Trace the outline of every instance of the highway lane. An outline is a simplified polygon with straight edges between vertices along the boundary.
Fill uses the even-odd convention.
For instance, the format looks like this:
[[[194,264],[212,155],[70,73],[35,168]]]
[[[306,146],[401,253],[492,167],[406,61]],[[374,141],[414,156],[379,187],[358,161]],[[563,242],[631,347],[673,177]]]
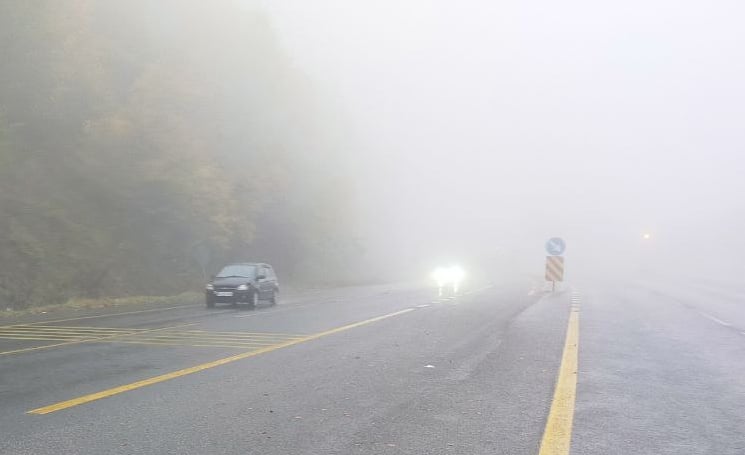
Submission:
[[[583,284],[582,322],[579,377],[572,454],[694,454],[741,455],[745,453],[745,326],[745,301],[736,301],[740,290],[704,289],[695,284],[657,282],[640,286],[596,280]]]
[[[94,341],[0,357],[2,402],[0,453],[423,453],[538,453],[560,361],[569,307],[567,294],[542,298],[525,283],[490,287],[451,300],[436,298],[431,290],[414,287],[355,288],[318,294],[276,307],[249,311],[189,309],[98,318],[85,320],[86,327],[151,330],[160,326],[195,324],[163,331],[169,344],[153,341],[155,332],[131,335],[131,340],[143,340],[141,344],[110,340]],[[245,340],[239,337],[280,337],[267,344],[271,351],[42,415],[26,414],[31,410],[250,351],[244,346],[222,347]],[[223,346],[195,346],[206,336],[220,339]],[[41,326],[80,327],[75,320]],[[287,338],[292,336],[289,347],[272,348]]]
[[[658,283],[654,286],[602,281],[595,279],[552,295],[535,289],[528,282],[482,287],[455,299],[437,298],[431,290],[417,286],[385,286],[336,289],[299,295],[278,306],[249,311],[193,307],[53,322],[27,323],[1,333],[34,333],[41,337],[85,337],[73,344],[0,356],[0,454],[258,453],[407,454],[567,454],[570,440],[561,432],[569,430],[572,454],[741,454],[745,452],[745,339],[741,324],[745,307],[734,304],[741,289]],[[578,376],[567,365],[565,338],[580,347]],[[60,340],[0,340],[3,352],[9,347],[50,345]],[[572,311],[579,316],[579,342],[570,340],[567,322]],[[576,400],[560,396],[560,389],[573,395],[576,382]],[[726,322],[706,317],[714,312]],[[47,414],[28,414],[40,409]]]

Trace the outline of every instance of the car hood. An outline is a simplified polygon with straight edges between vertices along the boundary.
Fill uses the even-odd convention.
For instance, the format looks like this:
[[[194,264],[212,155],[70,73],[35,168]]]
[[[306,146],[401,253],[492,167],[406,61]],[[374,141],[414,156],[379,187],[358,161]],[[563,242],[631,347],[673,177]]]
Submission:
[[[253,279],[242,277],[229,277],[227,278],[215,278],[212,282],[213,285],[217,287],[236,287],[242,284],[253,284]]]

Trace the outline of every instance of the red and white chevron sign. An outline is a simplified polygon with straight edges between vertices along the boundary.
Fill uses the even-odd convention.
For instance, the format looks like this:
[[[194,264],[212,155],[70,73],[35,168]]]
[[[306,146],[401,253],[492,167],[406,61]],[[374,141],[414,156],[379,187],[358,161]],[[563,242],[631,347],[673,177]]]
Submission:
[[[563,281],[564,269],[564,260],[563,256],[547,256],[546,261],[546,268],[545,277],[547,281],[558,282]]]

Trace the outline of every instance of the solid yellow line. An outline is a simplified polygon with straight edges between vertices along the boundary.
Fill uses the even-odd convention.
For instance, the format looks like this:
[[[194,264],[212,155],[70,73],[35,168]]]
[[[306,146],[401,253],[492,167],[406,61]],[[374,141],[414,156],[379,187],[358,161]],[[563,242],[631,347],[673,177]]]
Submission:
[[[42,335],[38,334],[22,335],[15,335],[11,334],[7,335],[3,334],[0,334],[0,340],[47,340],[51,341],[76,340],[83,340],[89,338],[96,338],[91,336],[79,335]]]
[[[243,353],[161,375],[87,395],[28,411],[29,414],[47,414],[87,403],[147,386],[159,383],[233,362],[255,356],[341,332],[409,312],[415,310],[411,308],[339,327],[298,339],[292,340],[263,348]]]
[[[226,338],[224,337],[233,338],[269,339],[275,339],[279,341],[282,341],[290,339],[301,338],[308,335],[284,335],[260,334],[262,335],[254,334],[239,335],[235,334],[225,334],[218,332],[202,332],[180,331],[176,331],[172,332],[169,332],[169,334],[181,336],[195,336],[199,337],[204,336],[217,337]]]
[[[301,339],[301,337],[285,337],[272,339],[268,338],[237,337],[216,337],[204,335],[195,336],[175,335],[168,333],[161,335],[155,336],[155,338],[165,338],[189,340],[216,340],[247,341],[264,343],[269,344],[274,344],[279,342],[288,341],[295,339]]]
[[[0,329],[2,331],[59,331],[91,332],[129,332],[145,330],[147,329],[108,328],[84,327],[74,327],[52,326],[40,326],[16,326],[4,329]]]
[[[185,344],[200,342],[201,343],[215,343],[217,344],[222,343],[243,344],[247,346],[270,346],[287,341],[294,341],[289,339],[283,340],[277,340],[269,342],[263,341],[224,339],[196,338],[184,338],[162,337],[139,337],[133,339],[140,341],[156,342],[160,341]]]
[[[94,331],[83,331],[61,330],[41,330],[37,331],[27,330],[17,330],[9,331],[1,330],[0,334],[17,335],[76,335],[91,336],[106,335],[121,334],[136,333],[129,331],[102,331],[98,332]]]
[[[168,344],[184,346],[193,345],[192,343],[201,343],[205,345],[219,345],[228,343],[232,346],[257,347],[273,346],[283,341],[292,341],[290,340],[284,340],[269,344],[265,343],[260,343],[244,342],[229,340],[209,340],[193,339],[189,340],[169,339],[162,339],[150,337],[142,337],[144,338],[124,339],[104,340],[101,342],[126,343],[135,343]]]
[[[0,330],[0,333],[78,333],[95,334],[99,333],[103,334],[122,333],[132,333],[137,332],[132,330],[84,330],[62,329],[51,329],[46,327],[43,329],[36,330],[32,330],[10,329]]]
[[[579,314],[577,310],[572,310],[570,314],[563,354],[552,403],[540,448],[539,455],[568,455],[570,451],[571,440],[576,394],[578,366],[579,320]]]
[[[137,344],[151,346],[178,347],[201,347],[222,348],[241,349],[245,349],[254,347],[258,348],[263,346],[241,345],[236,345],[226,344],[222,345],[214,344],[200,344],[182,343],[160,342],[140,341],[128,340],[124,341],[113,340],[112,343],[133,344]]]
[[[204,330],[190,330],[186,331],[182,331],[181,333],[201,333],[215,335],[215,334],[236,335],[243,335],[260,336],[264,335],[269,336],[296,337],[301,338],[307,335],[301,335],[303,334],[293,333],[267,332],[245,332],[241,331],[233,332],[219,332]]]
[[[102,336],[118,334],[122,335],[127,334],[134,333],[136,332],[85,332],[63,331],[0,331],[0,336],[8,335],[9,336]]]
[[[78,344],[86,340],[81,341],[70,341],[66,342],[34,347],[18,349],[16,350],[6,351],[0,352],[0,356],[5,355],[21,353],[26,352],[46,349],[51,348],[58,347],[75,344]],[[46,341],[51,341],[50,339]]]
[[[40,336],[44,337],[47,336],[52,337],[56,336],[65,337],[75,337],[96,336],[96,334],[77,334],[73,333],[41,332],[0,332],[0,337],[11,336],[9,337],[22,336]]]

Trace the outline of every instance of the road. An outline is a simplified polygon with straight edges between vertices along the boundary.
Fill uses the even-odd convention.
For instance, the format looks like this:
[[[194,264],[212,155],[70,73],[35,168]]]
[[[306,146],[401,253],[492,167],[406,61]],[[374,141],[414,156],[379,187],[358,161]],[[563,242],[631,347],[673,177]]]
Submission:
[[[344,288],[301,294],[276,306],[249,311],[224,308],[213,310],[192,306],[66,318],[48,317],[0,327],[0,454],[206,454],[561,454],[598,454],[745,454],[745,311],[737,304],[740,289],[659,287],[643,283],[578,282],[552,294],[528,280],[472,286],[456,298],[440,298],[429,288],[411,285]]]

